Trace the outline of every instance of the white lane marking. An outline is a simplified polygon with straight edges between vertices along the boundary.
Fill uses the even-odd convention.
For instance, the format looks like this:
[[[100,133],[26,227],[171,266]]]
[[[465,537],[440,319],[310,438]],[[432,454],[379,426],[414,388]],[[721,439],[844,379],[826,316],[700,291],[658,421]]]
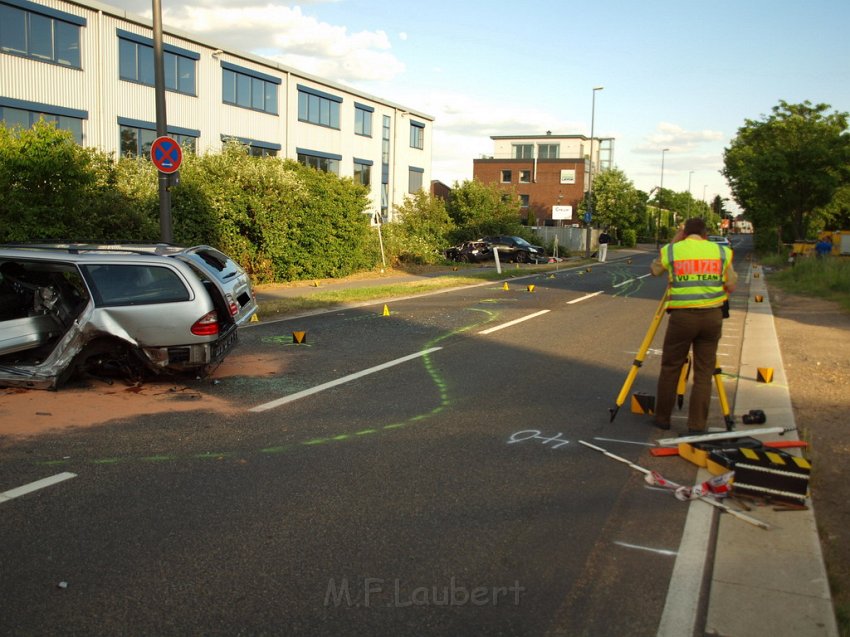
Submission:
[[[612,442],[616,442],[628,444],[638,445],[651,447],[655,447],[656,445],[650,443],[626,440],[600,437],[596,436],[598,437],[594,437],[594,440]]]
[[[532,314],[485,330],[479,332],[479,334],[484,335],[506,328],[531,319],[549,312],[550,310],[546,309]]]
[[[429,354],[442,349],[442,347],[435,347],[419,352],[375,366],[323,384],[259,405],[248,410],[251,412],[260,412],[269,410],[282,405],[320,392],[325,390],[360,378]]]
[[[632,278],[617,284],[613,285],[614,289],[628,284],[633,282],[647,277],[651,275],[651,273],[650,273],[637,277]]]
[[[679,554],[675,551],[668,550],[662,549],[656,549],[648,547],[630,544],[625,542],[615,541],[614,544],[627,548],[642,550],[662,555],[669,556],[675,556]]]
[[[64,472],[50,477],[46,478],[0,493],[0,503],[4,502],[59,483],[78,476],[76,474],[68,472]]]
[[[582,297],[576,298],[566,303],[568,304],[574,304],[594,297],[603,293],[605,291],[600,291],[588,294]]]

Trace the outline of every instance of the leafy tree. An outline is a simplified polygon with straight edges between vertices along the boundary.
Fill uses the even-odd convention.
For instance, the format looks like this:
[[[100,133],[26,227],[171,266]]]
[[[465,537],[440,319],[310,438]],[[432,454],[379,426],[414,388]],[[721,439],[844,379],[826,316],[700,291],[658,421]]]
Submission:
[[[486,185],[476,180],[468,180],[461,183],[455,182],[446,208],[457,229],[454,234],[454,240],[459,241],[475,239],[488,235],[505,234],[529,237],[529,232],[521,223],[521,209],[518,197],[507,194],[495,184]]]
[[[594,204],[594,221],[598,226],[617,230],[620,236],[624,230],[636,230],[641,226],[645,204],[640,193],[621,169],[612,168],[602,172],[595,177],[593,194]]]
[[[447,211],[443,200],[433,196],[421,189],[415,194],[406,197],[404,203],[395,210],[398,221],[384,226],[386,240],[385,244],[392,260],[413,263],[433,263],[442,259],[442,251],[448,244],[455,226]]]
[[[135,208],[132,200],[116,188],[116,171],[112,159],[103,152],[76,144],[71,134],[41,120],[32,129],[12,130],[0,125],[0,210],[0,241],[25,242],[49,241],[68,242],[75,241],[136,240],[140,237],[148,238],[156,230],[155,217],[149,217]]]
[[[724,168],[722,172],[727,179],[736,201],[759,230],[779,230],[785,240],[806,239],[817,225],[819,217],[848,179],[850,171],[850,136],[847,131],[847,113],[827,113],[829,106],[825,104],[812,105],[808,100],[799,105],[780,101],[770,116],[758,121],[748,119],[724,153]],[[760,235],[767,238],[771,233],[765,232]]]

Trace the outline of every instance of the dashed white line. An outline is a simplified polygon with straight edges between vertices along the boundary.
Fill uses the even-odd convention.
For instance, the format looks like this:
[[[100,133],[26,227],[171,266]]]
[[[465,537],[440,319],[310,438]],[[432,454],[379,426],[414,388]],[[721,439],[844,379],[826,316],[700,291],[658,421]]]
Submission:
[[[637,277],[632,278],[617,284],[613,285],[614,288],[622,287],[623,286],[638,280],[651,276],[651,273],[649,273],[644,275]]]
[[[588,294],[582,297],[576,298],[566,303],[568,304],[573,304],[592,298],[601,294],[605,291],[601,290],[600,291],[593,293]]]
[[[76,477],[76,473],[64,472],[50,477],[46,478],[0,493],[0,503],[2,503],[33,492],[59,483],[72,478]]]
[[[263,412],[293,401],[318,393],[325,390],[360,378],[368,375],[432,353],[441,349],[441,347],[436,347],[425,350],[369,368],[311,388],[259,405],[248,410],[251,412]]]
[[[636,549],[650,552],[662,555],[669,556],[675,556],[679,554],[675,551],[668,550],[662,549],[657,549],[649,547],[641,546],[618,541],[615,541],[614,544],[627,548]]]
[[[534,318],[549,312],[550,310],[546,309],[526,316],[479,332],[479,334],[484,335],[503,329]]]

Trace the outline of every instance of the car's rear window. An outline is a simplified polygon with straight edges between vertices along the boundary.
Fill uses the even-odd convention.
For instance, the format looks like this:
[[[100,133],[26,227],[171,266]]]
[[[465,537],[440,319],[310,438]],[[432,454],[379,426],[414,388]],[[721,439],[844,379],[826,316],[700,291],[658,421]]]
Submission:
[[[241,268],[231,259],[217,250],[207,248],[190,253],[188,256],[202,267],[206,271],[211,273],[217,279],[223,282],[233,278],[241,272]]]
[[[176,272],[166,267],[147,265],[109,265],[87,265],[82,268],[92,283],[96,304],[103,306],[155,304],[188,301],[191,297],[189,290]]]

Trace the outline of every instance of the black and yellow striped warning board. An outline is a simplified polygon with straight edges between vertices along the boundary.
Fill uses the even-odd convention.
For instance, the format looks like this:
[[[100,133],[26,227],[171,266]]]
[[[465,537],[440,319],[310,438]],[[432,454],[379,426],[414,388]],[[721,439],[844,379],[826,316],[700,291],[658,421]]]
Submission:
[[[720,473],[734,469],[734,490],[738,492],[798,501],[806,499],[811,471],[811,463],[805,458],[793,455],[779,449],[756,448],[741,448],[733,451],[728,449],[712,451],[707,462],[707,467],[711,473]]]

